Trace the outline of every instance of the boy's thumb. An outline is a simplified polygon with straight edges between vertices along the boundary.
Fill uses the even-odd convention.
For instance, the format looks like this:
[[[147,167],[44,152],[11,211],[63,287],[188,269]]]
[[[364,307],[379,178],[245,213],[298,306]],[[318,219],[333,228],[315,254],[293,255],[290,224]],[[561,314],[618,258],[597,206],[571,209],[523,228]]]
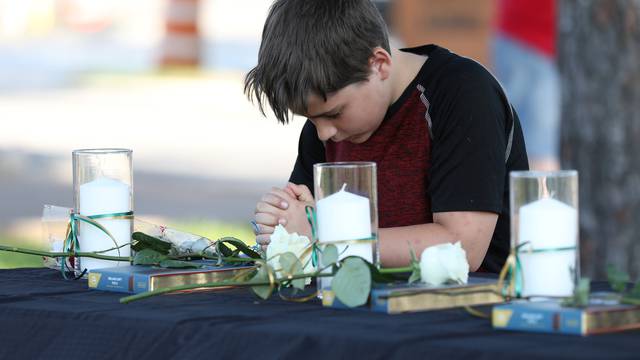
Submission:
[[[308,202],[313,202],[314,200],[312,193],[310,191],[306,185],[299,185],[289,182],[287,186],[296,196],[298,200]]]

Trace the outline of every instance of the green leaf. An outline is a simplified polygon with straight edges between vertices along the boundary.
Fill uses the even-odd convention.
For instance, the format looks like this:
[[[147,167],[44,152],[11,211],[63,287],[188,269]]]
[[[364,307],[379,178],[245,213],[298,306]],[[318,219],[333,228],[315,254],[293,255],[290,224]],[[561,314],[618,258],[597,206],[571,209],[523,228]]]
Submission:
[[[408,283],[413,283],[417,282],[421,280],[421,272],[419,268],[415,269],[415,267],[408,280]]]
[[[617,292],[623,292],[626,290],[627,284],[630,280],[629,275],[617,269],[612,265],[608,265],[607,270],[607,275],[609,283],[613,290]]]
[[[640,305],[640,281],[638,281],[633,288],[629,293],[622,297],[621,302],[622,303],[634,305]]]
[[[291,276],[298,275],[303,273],[303,269],[300,260],[296,257],[294,253],[290,252],[286,252],[279,255],[279,263],[282,269],[281,274],[285,277]],[[303,290],[305,286],[305,278],[300,279],[296,279],[291,281],[291,283],[295,288]]]
[[[574,290],[573,295],[564,299],[561,304],[561,306],[568,307],[584,307],[588,306],[589,302],[590,288],[590,278],[580,278],[577,285]]]
[[[169,257],[154,250],[148,249],[144,249],[144,250],[137,252],[133,260],[133,265],[159,265],[163,261],[168,259]]]
[[[273,290],[269,285],[256,285],[251,287],[252,291],[259,297],[264,300],[268,299],[270,297]],[[267,271],[268,264],[262,263],[255,275],[251,280],[253,282],[269,282],[269,277]]]
[[[635,297],[640,298],[640,281],[638,281],[635,285],[631,291],[629,295],[633,297]]]
[[[577,287],[574,291],[574,295],[576,306],[581,307],[585,307],[589,304],[590,284],[590,278],[581,278],[578,283]]]
[[[414,248],[410,248],[410,252],[411,258],[410,265],[411,265],[413,269],[411,274],[408,280],[408,283],[413,283],[417,282],[421,280],[421,271],[420,264],[413,249]]]
[[[347,257],[333,279],[331,287],[337,298],[344,304],[349,307],[355,307],[365,304],[370,293],[372,276],[368,265],[362,258],[356,257]]]
[[[200,268],[201,266],[195,263],[186,261],[173,260],[169,259],[166,259],[159,262],[159,266],[163,268]]]
[[[627,296],[625,296],[621,298],[620,302],[624,304],[635,305],[640,305],[640,298],[633,297]]]
[[[336,246],[332,244],[327,244],[329,245],[324,246],[321,251],[321,266],[324,267],[328,266],[338,261],[338,250]]]
[[[216,247],[218,251],[218,253],[225,257],[230,257],[233,255],[233,251],[227,246],[225,245],[223,241],[220,241],[216,242]]]
[[[234,246],[238,250],[253,259],[257,259],[261,258],[261,255],[250,247],[245,243],[241,240],[233,237],[225,237],[220,239],[220,243],[228,243]]]
[[[411,262],[414,263],[419,263],[418,259],[417,258],[416,254],[412,247],[410,249]]]
[[[134,251],[139,252],[146,249],[150,249],[165,255],[169,254],[172,244],[159,238],[148,235],[141,232],[135,232],[132,234],[132,238],[134,241],[131,247]]]

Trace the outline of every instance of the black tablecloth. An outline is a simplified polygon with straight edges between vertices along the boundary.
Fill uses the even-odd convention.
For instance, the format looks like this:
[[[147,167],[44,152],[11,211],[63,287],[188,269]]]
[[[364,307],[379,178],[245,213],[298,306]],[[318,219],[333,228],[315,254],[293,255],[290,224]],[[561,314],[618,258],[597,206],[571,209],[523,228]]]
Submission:
[[[588,337],[497,331],[493,330],[489,321],[471,316],[462,310],[452,310],[395,315],[350,310],[324,309],[318,302],[300,303],[285,302],[276,296],[266,301],[259,301],[246,289],[240,289],[161,296],[124,305],[117,301],[123,294],[88,290],[86,281],[64,281],[56,271],[45,269],[0,270],[0,358],[105,359],[225,358],[242,359],[338,359],[355,358],[378,359],[420,359],[433,358],[489,359],[507,358],[512,359],[545,358],[585,359],[640,358],[640,331],[634,331]]]

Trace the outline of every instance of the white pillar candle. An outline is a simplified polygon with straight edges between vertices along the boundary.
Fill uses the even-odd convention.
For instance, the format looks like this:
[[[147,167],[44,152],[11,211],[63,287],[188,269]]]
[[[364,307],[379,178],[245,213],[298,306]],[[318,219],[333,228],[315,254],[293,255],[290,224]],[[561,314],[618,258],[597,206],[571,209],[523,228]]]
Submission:
[[[79,195],[79,211],[81,215],[88,216],[126,212],[131,211],[130,205],[131,187],[127,184],[117,180],[106,178],[100,178],[80,186]],[[79,234],[80,248],[82,252],[92,252],[104,250],[116,247],[112,240],[101,230],[90,224],[80,221]],[[132,220],[128,219],[97,219],[95,220],[107,229],[115,239],[118,246],[131,242]],[[81,266],[89,270],[113,266],[128,265],[128,262],[117,262],[88,258],[81,258]],[[102,254],[114,256],[130,256],[131,252],[129,244],[117,250],[112,250]]]
[[[371,229],[370,202],[368,198],[345,191],[346,183],[341,190],[318,201],[316,205],[317,214],[318,238],[320,243],[327,243],[360,239],[371,237]],[[369,242],[368,243],[352,244],[336,244],[341,259],[350,256],[359,256],[372,263],[373,261],[373,245]]]
[[[552,198],[544,198],[522,206],[519,211],[519,244],[529,243],[521,248],[519,255],[522,267],[523,283],[522,296],[540,295],[553,296],[571,296],[574,289],[574,279],[571,271],[576,265],[576,249],[578,230],[577,209]],[[574,246],[574,250],[550,251],[546,252],[528,253],[527,249],[539,250],[565,248]]]

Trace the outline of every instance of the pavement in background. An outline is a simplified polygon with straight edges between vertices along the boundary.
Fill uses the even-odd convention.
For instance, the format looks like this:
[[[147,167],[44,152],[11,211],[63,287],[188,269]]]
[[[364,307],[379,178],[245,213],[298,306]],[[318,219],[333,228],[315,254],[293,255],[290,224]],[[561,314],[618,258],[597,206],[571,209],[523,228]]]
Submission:
[[[217,179],[140,171],[134,174],[134,206],[136,213],[142,217],[149,216],[158,216],[175,219],[191,219],[218,220],[239,222],[251,220],[256,203],[264,192],[268,191],[273,184],[267,180]],[[39,168],[32,172],[8,175],[4,172],[0,179],[0,234],[6,226],[25,218],[36,218],[41,216],[43,204],[73,207],[73,190],[71,184],[53,181],[46,175],[46,169]]]
[[[210,72],[185,76],[150,75],[93,75],[65,88],[33,90],[0,94],[0,227],[20,219],[40,216],[43,204],[72,205],[71,151],[78,148],[119,147],[133,148],[135,207],[137,213],[171,217],[246,221],[251,218],[256,201],[270,186],[282,186],[289,176],[297,151],[297,141],[303,121],[297,118],[292,125],[282,126],[271,116],[265,119],[243,94],[241,72],[215,73]]]

